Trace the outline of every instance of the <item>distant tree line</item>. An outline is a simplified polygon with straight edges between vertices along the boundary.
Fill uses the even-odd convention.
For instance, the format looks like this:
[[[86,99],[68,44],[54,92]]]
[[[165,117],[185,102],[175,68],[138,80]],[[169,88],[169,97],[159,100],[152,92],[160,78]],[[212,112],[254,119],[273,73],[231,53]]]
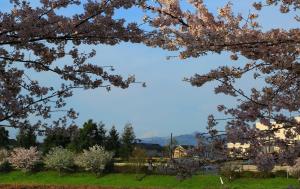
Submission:
[[[90,119],[82,125],[84,126],[80,128],[76,126],[64,127],[58,127],[48,128],[43,132],[42,136],[44,137],[42,142],[40,144],[37,140],[37,131],[31,127],[25,128],[20,128],[16,137],[16,140],[9,139],[9,132],[5,128],[1,127],[0,130],[0,148],[7,148],[18,147],[29,148],[33,146],[37,146],[44,154],[48,153],[51,148],[55,147],[61,147],[66,148],[74,152],[81,152],[88,149],[93,146],[97,145],[105,148],[105,150],[113,152],[115,157],[120,157],[125,159],[129,158],[134,148],[134,144],[136,140],[136,138],[132,124],[128,123],[125,125],[121,135],[116,129],[113,125],[109,131],[105,129],[105,124],[101,122],[97,123]]]

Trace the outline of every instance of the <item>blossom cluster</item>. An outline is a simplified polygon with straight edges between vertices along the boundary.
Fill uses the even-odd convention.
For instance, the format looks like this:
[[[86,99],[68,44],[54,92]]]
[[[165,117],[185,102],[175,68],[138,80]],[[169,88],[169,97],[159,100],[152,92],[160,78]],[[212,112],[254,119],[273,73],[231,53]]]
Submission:
[[[81,52],[80,45],[115,45],[123,41],[135,43],[141,42],[144,33],[134,22],[126,23],[125,19],[115,19],[114,14],[117,9],[129,9],[135,4],[136,0],[88,1],[82,5],[83,9],[69,16],[58,13],[73,6],[81,6],[82,1],[74,0],[70,1],[62,0],[43,0],[36,6],[27,1],[14,0],[10,2],[13,8],[7,11],[0,7],[0,87],[0,124],[18,128],[28,126],[40,128],[67,124],[66,118],[74,119],[79,115],[72,109],[63,109],[66,105],[66,98],[72,96],[75,89],[93,89],[102,87],[109,90],[113,87],[128,88],[130,84],[136,82],[133,75],[125,79],[120,75],[111,73],[114,68],[109,65],[93,63],[89,60],[95,56],[97,51]],[[58,80],[57,84],[45,84],[39,80],[39,75],[50,75],[53,80]],[[57,120],[52,120],[51,115],[55,112],[66,112]],[[27,118],[31,116],[37,117],[35,124]]]
[[[53,147],[48,153],[43,156],[37,149],[36,147],[30,147],[29,149],[21,148],[15,148],[9,153],[7,150],[3,149],[0,150],[0,166],[4,163],[9,162],[14,168],[23,170],[23,171],[27,172],[31,171],[35,169],[38,163],[44,163],[46,168],[57,170],[60,174],[63,171],[68,171],[73,170],[74,166],[77,166],[89,171],[99,174],[101,174],[106,167],[106,166],[112,159],[113,153],[105,150],[102,146],[96,145],[86,150],[81,153],[77,154],[67,149],[60,147]]]
[[[11,152],[9,157],[8,160],[14,167],[20,169],[24,171],[29,171],[35,168],[36,165],[39,161],[40,163],[41,158],[40,154],[36,147],[30,147],[29,149],[21,148],[16,148]]]
[[[221,104],[219,109],[226,117],[225,128],[228,140],[241,143],[247,143],[251,146],[248,152],[248,157],[254,161],[261,153],[266,145],[278,146],[281,150],[279,154],[263,154],[265,162],[269,164],[273,162],[291,164],[299,152],[299,143],[290,140],[300,134],[300,123],[292,115],[299,115],[300,99],[299,93],[300,89],[300,65],[299,60],[300,50],[299,46],[300,40],[300,29],[271,28],[270,30],[263,30],[257,19],[260,15],[260,11],[252,12],[245,16],[243,14],[234,12],[233,6],[230,2],[218,10],[218,14],[213,13],[206,5],[204,0],[189,0],[193,12],[180,5],[179,0],[165,1],[161,0],[158,4],[144,3],[142,7],[147,13],[147,23],[154,29],[149,38],[143,42],[150,46],[157,46],[172,51],[177,51],[180,59],[194,58],[203,56],[209,53],[228,53],[233,62],[239,60],[236,64],[221,66],[204,74],[197,74],[185,80],[193,86],[200,87],[211,82],[216,84],[214,92],[218,94],[223,94],[237,98],[237,107],[227,107]],[[258,10],[262,10],[264,6],[280,6],[281,13],[288,13],[291,9],[298,10],[300,5],[298,0],[266,0],[265,3],[257,2],[252,5]],[[261,87],[241,88],[236,82],[250,73]],[[284,139],[274,137],[279,125],[286,130]],[[255,122],[261,122],[268,127],[264,132],[255,128]],[[248,62],[241,63],[240,56]],[[216,132],[209,126],[209,132]],[[210,116],[209,121],[213,122]]]

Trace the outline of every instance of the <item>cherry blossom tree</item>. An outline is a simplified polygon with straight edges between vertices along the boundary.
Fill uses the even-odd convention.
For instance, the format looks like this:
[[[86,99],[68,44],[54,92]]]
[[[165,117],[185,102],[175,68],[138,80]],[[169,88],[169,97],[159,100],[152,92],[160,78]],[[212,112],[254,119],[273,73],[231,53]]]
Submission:
[[[104,171],[105,167],[113,157],[113,152],[106,151],[102,146],[96,145],[91,147],[87,150],[83,150],[83,152],[76,158],[75,162],[78,166],[83,168],[88,171],[91,171],[99,175]]]
[[[299,182],[300,180],[300,159],[299,157],[296,161],[295,165],[293,165],[289,171],[290,174],[295,177],[298,178]]]
[[[65,170],[72,170],[72,168],[74,165],[74,158],[75,154],[69,150],[61,147],[55,147],[51,149],[48,154],[46,154],[44,158],[44,162],[47,168],[49,168],[57,170],[59,173],[60,176],[61,174],[61,172]]]
[[[115,45],[121,42],[128,42],[137,43],[143,39],[143,31],[139,29],[136,23],[126,23],[125,19],[113,18],[117,9],[129,9],[135,4],[135,0],[112,0],[88,1],[82,5],[80,0],[48,0],[32,1],[10,0],[11,10],[6,10],[1,6],[0,13],[0,126],[15,127],[45,127],[61,125],[66,125],[68,118],[77,118],[77,113],[72,109],[63,109],[66,105],[66,98],[72,96],[74,89],[93,89],[103,87],[110,91],[110,87],[128,88],[131,83],[136,83],[133,75],[125,79],[118,75],[112,74],[113,68],[105,63],[94,64],[88,60],[96,55],[95,49],[90,52],[82,52],[79,46],[84,45],[94,46],[99,44],[110,45]],[[49,123],[45,121],[50,119],[54,112],[62,112],[66,112],[66,116]],[[46,76],[58,82],[54,85],[43,83],[39,78]],[[75,7],[79,11],[71,15],[61,14]],[[29,118],[34,116],[35,123]]]
[[[40,162],[40,154],[36,147],[30,147],[29,149],[21,148],[17,148],[13,149],[8,158],[9,163],[10,163],[16,168],[20,169],[25,172],[27,172],[33,170],[38,162]]]
[[[217,67],[206,74],[197,74],[184,80],[197,88],[211,82],[218,83],[214,90],[215,94],[224,94],[236,98],[238,106],[234,107],[218,106],[218,110],[228,116],[226,125],[227,137],[230,142],[251,143],[247,156],[253,160],[260,155],[261,157],[263,147],[267,145],[273,145],[280,148],[278,153],[268,154],[265,162],[293,164],[295,158],[299,153],[299,142],[293,141],[294,137],[300,134],[300,123],[292,115],[299,115],[300,105],[300,70],[299,55],[300,51],[299,44],[300,29],[272,28],[264,31],[257,19],[262,9],[266,6],[274,7],[276,13],[280,10],[282,14],[290,13],[297,14],[300,7],[299,0],[269,0],[253,3],[254,10],[245,16],[242,14],[233,12],[232,6],[230,2],[220,9],[217,14],[210,11],[202,0],[192,0],[188,1],[193,8],[187,10],[178,0],[158,0],[153,3],[145,3],[141,6],[152,13],[146,13],[145,21],[155,29],[145,44],[155,46],[172,51],[177,51],[179,59],[195,58],[203,56],[209,53],[215,53],[219,54],[224,52],[231,53],[230,58],[234,61],[241,59],[248,62]],[[246,75],[252,74],[254,79],[265,83],[259,88],[254,87],[249,91],[238,87],[236,82]],[[268,127],[263,131],[255,128],[255,124],[258,120]],[[276,138],[275,133],[284,127],[285,130],[285,138]],[[295,21],[300,21],[299,17],[295,15]],[[210,116],[212,120],[216,119]]]

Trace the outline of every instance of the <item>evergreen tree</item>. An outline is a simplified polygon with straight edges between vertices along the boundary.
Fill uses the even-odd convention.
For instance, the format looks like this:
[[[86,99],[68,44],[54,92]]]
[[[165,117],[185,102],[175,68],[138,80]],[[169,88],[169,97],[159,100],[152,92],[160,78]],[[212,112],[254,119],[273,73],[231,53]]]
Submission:
[[[20,128],[19,132],[16,138],[17,140],[17,145],[20,147],[29,148],[37,145],[36,138],[37,138],[36,135],[34,128],[30,127],[26,127],[28,128]]]
[[[131,155],[134,148],[135,138],[135,134],[132,125],[133,124],[127,123],[124,128],[124,129],[121,140],[121,147],[120,152],[122,157],[126,159],[129,159],[130,155]]]
[[[100,146],[105,147],[107,138],[106,136],[106,132],[107,132],[105,128],[105,124],[101,122],[98,125],[98,135],[96,140],[96,144],[98,144]]]
[[[71,128],[60,127],[56,127],[46,131],[43,146],[43,152],[46,153],[51,149],[51,148],[60,146],[64,148],[66,148],[69,144],[71,141],[71,137],[72,131],[71,133]]]
[[[91,146],[95,145],[96,143],[96,138],[98,138],[98,130],[96,122],[95,124],[91,119],[84,123],[83,128],[80,128],[79,132],[79,136],[75,139],[76,147],[76,151],[82,151],[83,149],[87,149]]]
[[[120,145],[121,145],[120,143],[119,134],[115,127],[116,126],[112,126],[111,131],[110,129],[109,134],[106,141],[106,150],[110,151],[114,151],[115,152],[115,156],[119,156]]]
[[[73,150],[74,150],[78,152],[93,146],[96,145],[104,146],[105,144],[105,140],[106,136],[105,135],[106,131],[104,128],[105,124],[101,123],[98,125],[91,119],[84,123],[83,128],[80,128],[78,133],[73,138],[70,145],[68,146]]]
[[[7,148],[9,143],[9,133],[4,127],[0,127],[0,149],[3,148]]]

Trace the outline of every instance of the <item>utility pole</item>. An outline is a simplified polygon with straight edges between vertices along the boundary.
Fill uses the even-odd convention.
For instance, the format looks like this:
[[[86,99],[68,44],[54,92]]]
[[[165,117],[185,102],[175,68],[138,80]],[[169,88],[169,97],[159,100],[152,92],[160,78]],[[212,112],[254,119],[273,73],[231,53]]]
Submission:
[[[173,159],[173,136],[171,132],[170,143],[169,147],[170,149],[170,159]]]

